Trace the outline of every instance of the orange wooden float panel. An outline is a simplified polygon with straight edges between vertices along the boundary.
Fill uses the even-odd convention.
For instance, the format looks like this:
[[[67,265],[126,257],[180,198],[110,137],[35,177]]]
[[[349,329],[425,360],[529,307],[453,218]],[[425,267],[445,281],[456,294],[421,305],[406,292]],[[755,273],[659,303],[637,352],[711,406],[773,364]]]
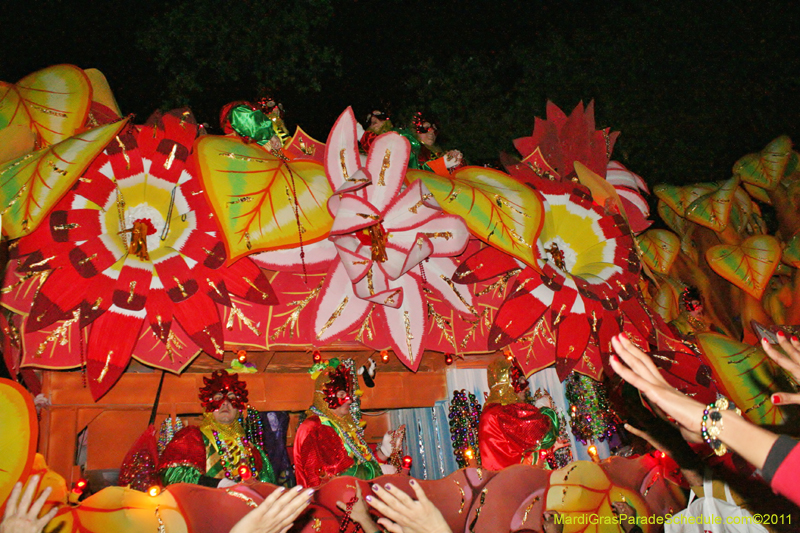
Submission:
[[[82,374],[74,372],[44,372],[43,393],[51,399],[52,406],[42,412],[39,449],[51,467],[66,478],[69,483],[74,482],[79,474],[75,464],[77,434],[87,426],[87,470],[118,468],[128,450],[147,426],[161,373],[125,373],[105,397],[94,403],[88,388],[84,388]],[[435,402],[447,398],[445,372],[427,372],[413,373],[407,372],[379,372],[375,389],[363,388],[362,407],[365,411],[432,406]],[[250,404],[262,411],[294,411],[290,421],[289,438],[293,439],[299,413],[309,407],[313,393],[313,382],[305,373],[273,373],[239,374],[247,384]],[[185,373],[179,376],[167,374],[164,381],[156,423],[176,414],[199,413],[203,410],[196,395],[205,374]],[[388,415],[375,413],[379,416],[366,416],[368,441],[377,441],[388,428]]]

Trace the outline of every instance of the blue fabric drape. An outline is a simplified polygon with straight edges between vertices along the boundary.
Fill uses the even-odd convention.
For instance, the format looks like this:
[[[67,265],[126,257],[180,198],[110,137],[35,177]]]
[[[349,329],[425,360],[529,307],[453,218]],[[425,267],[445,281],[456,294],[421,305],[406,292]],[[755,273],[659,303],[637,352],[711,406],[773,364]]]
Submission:
[[[449,428],[449,401],[438,401],[433,407],[423,408],[394,410],[390,412],[391,427],[397,427],[402,424],[406,424],[406,434],[405,449],[413,460],[411,471],[411,476],[420,479],[441,479],[458,469],[453,453]]]

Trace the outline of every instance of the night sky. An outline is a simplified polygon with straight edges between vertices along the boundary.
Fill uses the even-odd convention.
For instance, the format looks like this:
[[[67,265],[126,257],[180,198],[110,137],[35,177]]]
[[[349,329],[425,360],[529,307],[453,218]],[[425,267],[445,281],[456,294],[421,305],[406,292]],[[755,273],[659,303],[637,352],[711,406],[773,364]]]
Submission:
[[[497,143],[459,147],[473,163],[489,161],[499,149],[510,149],[512,138],[529,135],[535,116],[543,116],[547,98],[569,111],[581,100],[595,99],[597,126],[622,131],[614,156],[653,183],[668,181],[677,183],[726,179],[736,158],[760,149],[780,133],[800,139],[798,104],[800,93],[800,7],[793,1],[763,2],[660,2],[499,1],[333,0],[326,2],[305,1],[306,5],[333,5],[329,22],[313,36],[316,41],[333,49],[340,66],[321,76],[322,92],[304,92],[285,85],[272,88],[286,107],[289,128],[299,125],[323,142],[340,111],[352,104],[359,118],[374,107],[387,104],[397,111],[438,99],[443,130],[455,133],[448,140],[466,139],[457,125],[482,129]],[[0,80],[13,82],[38,69],[61,62],[97,68],[106,75],[124,114],[135,113],[137,122],[144,122],[152,111],[177,101],[167,90],[167,75],[141,43],[143,31],[165,21],[167,11],[182,2],[10,1],[3,5],[4,30],[0,36]],[[219,108],[232,99],[254,99],[258,90],[253,83],[241,82],[214,86],[189,102],[198,120],[216,128]],[[188,28],[183,20],[166,20],[169,27],[199,33],[212,47],[218,20]],[[419,87],[442,87],[428,69],[425,80],[415,79],[419,65],[441,65],[446,88],[427,96]],[[491,85],[482,101],[482,72],[472,66],[492,64]],[[525,78],[524,106],[511,109],[509,99]],[[283,4],[242,0],[246,6]],[[227,2],[217,2],[220,17],[225,17]],[[242,73],[250,71],[252,65],[242,64]]]

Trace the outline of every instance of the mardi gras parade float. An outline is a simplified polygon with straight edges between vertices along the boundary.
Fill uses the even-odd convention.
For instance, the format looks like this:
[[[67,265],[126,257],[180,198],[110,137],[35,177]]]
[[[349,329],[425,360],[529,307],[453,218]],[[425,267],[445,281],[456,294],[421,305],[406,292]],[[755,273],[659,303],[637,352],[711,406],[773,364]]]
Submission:
[[[122,114],[101,72],[60,64],[0,86],[0,188],[5,261],[0,318],[4,364],[23,385],[5,379],[0,386],[0,503],[7,499],[15,482],[38,476],[39,491],[52,486],[47,506],[61,505],[48,531],[226,531],[279,484],[319,486],[310,509],[292,531],[348,531],[355,492],[372,493],[370,478],[407,490],[416,478],[454,531],[540,531],[546,510],[568,518],[563,531],[620,531],[611,520],[582,521],[581,516],[613,517],[614,502],[625,501],[642,517],[662,517],[686,508],[685,482],[669,454],[637,446],[621,425],[636,412],[655,417],[610,368],[611,338],[621,333],[650,354],[670,385],[707,404],[724,394],[755,424],[781,426],[789,416],[770,396],[795,386],[789,376],[764,353],[758,339],[800,322],[799,158],[785,136],[736,162],[727,182],[654,187],[658,220],[653,228],[644,180],[611,158],[618,132],[595,129],[593,104],[566,113],[549,103],[546,119],[536,118],[531,136],[514,140],[519,155],[502,155],[505,171],[461,164],[461,154],[437,153],[423,137],[436,127],[420,116],[408,131],[385,127],[380,115],[364,130],[349,107],[339,116],[323,144],[299,128],[290,136],[275,102],[235,102],[222,110],[223,135],[207,135],[187,108],[155,114],[141,125]],[[211,418],[229,404],[240,434],[224,434]],[[662,529],[655,522],[640,524],[644,532]]]

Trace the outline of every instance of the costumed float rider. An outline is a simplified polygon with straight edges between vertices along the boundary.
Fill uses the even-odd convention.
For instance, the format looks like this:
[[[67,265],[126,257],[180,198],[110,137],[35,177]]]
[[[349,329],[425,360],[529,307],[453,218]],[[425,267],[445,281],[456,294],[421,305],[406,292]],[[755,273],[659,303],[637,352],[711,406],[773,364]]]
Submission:
[[[420,169],[430,171],[447,178],[458,167],[463,164],[463,154],[457,150],[445,151],[435,144],[439,129],[435,122],[427,119],[418,111],[412,120],[413,128],[412,133],[406,130],[398,132],[408,139],[411,145],[408,169]]]
[[[213,487],[223,487],[251,479],[263,482],[276,483],[271,463],[260,445],[255,442],[259,440],[257,413],[254,409],[248,413],[246,384],[238,379],[238,375],[216,370],[209,378],[203,377],[205,386],[200,389],[199,397],[205,412],[200,426],[188,426],[177,432],[161,454],[158,468],[165,486],[176,483],[190,483]]]
[[[359,146],[362,152],[366,154],[374,141],[379,135],[392,131],[394,127],[388,114],[380,110],[374,110],[367,115],[364,125],[365,129],[359,141]]]
[[[222,108],[220,115],[220,124],[225,134],[229,135],[236,134],[247,142],[255,142],[269,151],[281,150],[290,137],[283,120],[283,107],[271,97],[264,97],[255,105],[246,101],[237,101],[229,103]]]
[[[481,460],[481,466],[491,470],[500,470],[511,465],[522,464],[537,464],[540,450],[546,450],[554,446],[558,438],[559,430],[558,416],[554,410],[547,407],[539,408],[525,401],[529,384],[515,361],[510,361],[505,357],[501,357],[490,364],[487,371],[490,390],[480,418],[478,436]]]
[[[374,454],[364,439],[358,404],[354,398],[361,392],[356,390],[354,372],[335,357],[328,361],[315,364],[309,372],[315,381],[314,403],[306,413],[307,417],[299,426],[294,440],[293,453],[297,483],[306,487],[316,487],[336,476],[352,476],[366,481],[386,473],[396,473],[395,466],[384,464],[395,451],[399,443],[392,443],[389,431]]]

